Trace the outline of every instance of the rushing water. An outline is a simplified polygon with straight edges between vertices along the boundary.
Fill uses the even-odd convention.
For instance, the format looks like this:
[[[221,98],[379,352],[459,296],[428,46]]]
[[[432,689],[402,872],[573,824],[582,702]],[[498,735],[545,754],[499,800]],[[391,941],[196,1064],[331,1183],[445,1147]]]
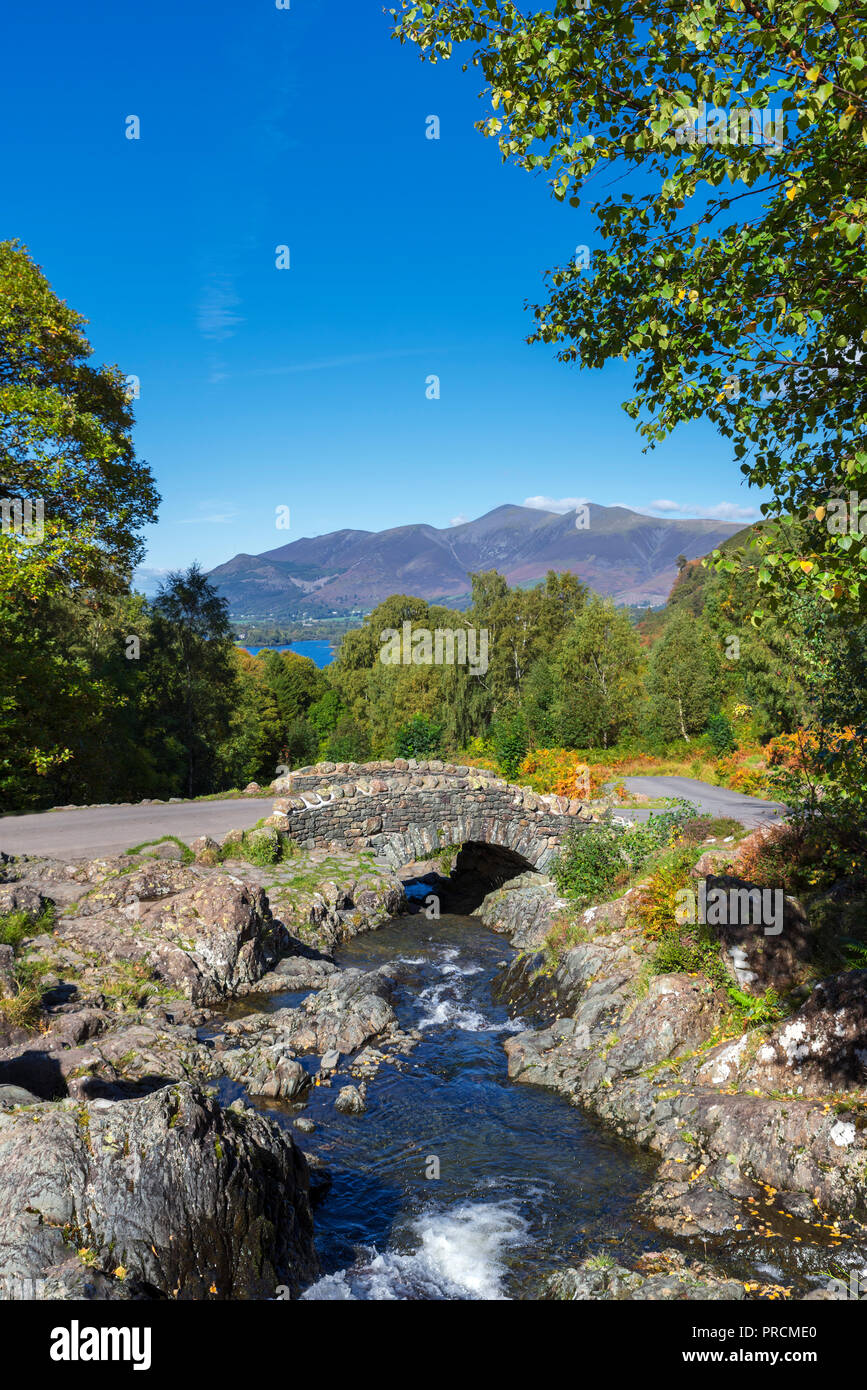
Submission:
[[[369,969],[397,959],[405,965],[395,1007],[403,1027],[419,1029],[423,1039],[409,1056],[383,1068],[369,1084],[366,1115],[345,1117],[334,1110],[335,1090],[353,1079],[339,1073],[331,1088],[314,1088],[304,1113],[316,1121],[316,1133],[302,1138],[305,1149],[320,1155],[333,1174],[333,1187],[315,1210],[323,1277],[303,1295],[309,1299],[483,1299],[536,1297],[545,1272],[595,1251],[644,1243],[632,1210],[635,1197],[651,1178],[653,1163],[604,1131],[553,1092],[508,1081],[503,1038],[524,1026],[492,999],[491,983],[505,957],[513,954],[504,940],[471,918],[445,916],[437,922],[419,916],[401,918],[372,934],[359,937],[339,953],[340,964]],[[428,1177],[432,1159],[439,1160],[439,1177]]]

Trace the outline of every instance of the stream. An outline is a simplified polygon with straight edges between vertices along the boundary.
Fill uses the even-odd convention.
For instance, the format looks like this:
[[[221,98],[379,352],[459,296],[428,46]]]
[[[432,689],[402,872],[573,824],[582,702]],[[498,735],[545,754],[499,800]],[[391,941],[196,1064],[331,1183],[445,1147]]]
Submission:
[[[649,1249],[653,1238],[636,1223],[632,1203],[652,1177],[654,1161],[611,1135],[553,1092],[508,1080],[503,1042],[506,1033],[528,1027],[492,999],[492,983],[504,961],[515,955],[506,941],[473,918],[450,915],[431,922],[424,915],[398,918],[375,932],[357,937],[338,952],[339,965],[371,970],[391,960],[404,963],[395,1005],[402,1027],[422,1032],[414,1052],[382,1067],[368,1087],[366,1115],[343,1116],[333,1108],[337,1089],[354,1081],[349,1072],[337,1072],[331,1087],[314,1087],[303,1113],[317,1123],[315,1133],[302,1136],[303,1147],[323,1160],[333,1175],[333,1186],[315,1208],[322,1276],[302,1297],[317,1300],[457,1300],[538,1297],[545,1274],[600,1250]],[[270,1009],[298,1002],[298,995],[273,997]],[[275,1103],[267,1107],[275,1119],[288,1108]]]

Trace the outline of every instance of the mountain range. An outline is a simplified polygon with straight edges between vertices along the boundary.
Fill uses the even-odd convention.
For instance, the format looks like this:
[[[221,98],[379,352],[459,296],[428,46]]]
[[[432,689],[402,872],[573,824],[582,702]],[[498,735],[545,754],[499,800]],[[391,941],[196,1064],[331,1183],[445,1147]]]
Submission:
[[[232,617],[240,619],[294,619],[366,612],[392,593],[406,593],[455,607],[464,607],[470,587],[469,573],[497,568],[512,585],[526,585],[543,578],[548,569],[573,572],[593,590],[624,604],[663,605],[677,573],[677,557],[702,557],[742,528],[742,524],[706,519],[665,519],[646,516],[624,508],[589,504],[580,512],[561,513],[514,505],[501,505],[477,519],[441,529],[421,522],[377,532],[346,529],[311,538],[303,538],[256,555],[239,554],[210,572],[210,578],[229,602]]]

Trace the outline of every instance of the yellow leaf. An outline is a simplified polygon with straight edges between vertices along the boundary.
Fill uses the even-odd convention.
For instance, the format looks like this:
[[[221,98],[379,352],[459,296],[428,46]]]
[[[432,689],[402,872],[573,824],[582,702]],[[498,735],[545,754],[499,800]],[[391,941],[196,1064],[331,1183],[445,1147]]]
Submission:
[[[814,515],[816,520],[821,521],[826,514],[826,509],[823,505],[816,508]]]
[[[800,565],[801,569],[806,573],[808,573],[812,570],[814,566],[812,561],[806,560],[801,560]]]

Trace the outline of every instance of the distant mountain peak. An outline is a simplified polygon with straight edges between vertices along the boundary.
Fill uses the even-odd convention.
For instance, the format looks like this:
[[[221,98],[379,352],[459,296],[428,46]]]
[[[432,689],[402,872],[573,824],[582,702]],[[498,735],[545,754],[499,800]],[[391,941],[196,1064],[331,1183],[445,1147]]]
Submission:
[[[576,528],[574,510],[563,513],[506,502],[475,519],[441,528],[420,521],[376,532],[344,528],[318,537],[303,537],[257,555],[240,554],[211,571],[210,577],[229,601],[232,617],[284,620],[368,611],[392,593],[408,593],[433,601],[458,603],[470,590],[470,573],[497,568],[511,584],[528,585],[543,578],[549,569],[572,572],[599,593],[623,603],[664,604],[676,576],[678,555],[697,560],[744,528],[740,524],[708,519],[649,517],[622,506],[608,507],[588,502],[589,526]]]

